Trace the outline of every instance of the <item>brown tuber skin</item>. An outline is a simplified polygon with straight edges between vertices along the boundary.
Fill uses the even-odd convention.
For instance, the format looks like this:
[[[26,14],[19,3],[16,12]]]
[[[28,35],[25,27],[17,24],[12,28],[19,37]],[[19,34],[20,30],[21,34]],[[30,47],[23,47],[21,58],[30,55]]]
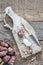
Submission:
[[[18,32],[18,36],[21,37],[23,36],[24,32],[25,31],[21,30]]]
[[[15,55],[14,49],[10,47],[8,49],[8,54],[11,55]]]
[[[6,63],[7,61],[10,65],[15,64],[15,58],[16,60],[15,53],[15,52],[11,44],[9,44],[9,42],[1,40],[0,41],[0,63],[5,62]]]
[[[0,57],[2,57],[6,55],[7,53],[7,51],[1,51],[0,53]]]
[[[1,41],[1,46],[6,47],[8,47],[8,45],[4,40],[2,43]]]
[[[0,51],[3,51],[8,49],[5,47],[0,46]]]
[[[2,60],[0,57],[0,62],[1,64]]]
[[[8,62],[10,60],[10,56],[6,55],[3,59],[4,62]]]
[[[14,56],[13,55],[9,61],[9,64],[11,65],[15,64],[16,57]]]

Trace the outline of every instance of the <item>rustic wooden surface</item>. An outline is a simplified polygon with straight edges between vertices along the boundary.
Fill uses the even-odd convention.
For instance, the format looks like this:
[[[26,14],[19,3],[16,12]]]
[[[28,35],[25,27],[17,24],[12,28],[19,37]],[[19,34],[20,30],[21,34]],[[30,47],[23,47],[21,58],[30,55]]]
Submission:
[[[9,6],[11,6],[14,11],[14,12],[23,17],[28,18],[30,18],[33,22],[33,20],[38,21],[36,20],[40,21],[38,20],[42,21],[41,20],[43,21],[43,0],[0,0],[0,13],[3,13],[5,8]]]
[[[33,27],[36,32],[37,36],[39,40],[43,40],[43,21],[29,21],[31,22],[28,21]],[[4,20],[2,16],[2,19],[0,15],[0,21],[2,21],[3,21],[2,26],[4,23],[4,21],[2,20]],[[10,19],[7,19],[7,22],[10,22]],[[0,22],[0,23],[1,23],[2,22]],[[12,24],[12,23],[11,22],[11,24]]]
[[[27,59],[23,59],[21,58],[18,48],[17,48],[17,45],[16,45],[15,41],[11,32],[9,29],[6,29],[4,28],[4,22],[3,21],[0,21],[0,39],[4,39],[7,40],[11,42],[14,44],[14,48],[16,53],[16,58],[17,58],[16,63],[15,65],[43,65],[43,41],[40,41],[41,44],[41,47],[42,47],[42,52],[35,55],[27,58]],[[36,33],[39,33],[37,34],[39,36],[38,38],[39,40],[43,40],[43,35],[41,34],[43,32],[43,29],[40,30],[40,27],[43,28],[43,22],[37,22],[37,23],[36,22],[30,22],[30,24],[34,27],[35,30],[36,30]],[[30,62],[32,57],[35,57],[35,56],[37,57],[36,60],[33,61],[33,62]],[[42,37],[40,37],[42,35]],[[42,32],[41,31],[42,31]],[[40,36],[39,35],[40,35]]]
[[[15,65],[43,65],[43,0],[0,0],[0,39],[6,39],[6,40],[12,41],[14,43],[14,47],[16,52],[17,60]],[[35,30],[39,40],[42,40],[42,41],[39,42],[41,43],[42,51],[40,54],[37,55],[37,59],[32,62],[31,63],[29,62],[32,59],[30,57],[26,59],[23,59],[21,57],[18,49],[16,43],[15,43],[13,36],[10,30],[6,29],[3,27],[4,23],[3,23],[3,14],[4,14],[4,10],[7,6],[11,6],[15,13],[16,13],[24,18],[27,19],[28,22],[30,20],[30,21],[36,21],[36,22],[30,22],[31,25],[33,26]],[[38,21],[38,22],[37,21]],[[40,22],[39,21],[40,21]],[[42,22],[41,22],[42,21]]]
[[[29,22],[33,27],[35,29],[37,36],[39,40],[43,40],[43,20],[42,22],[40,21],[36,22]]]

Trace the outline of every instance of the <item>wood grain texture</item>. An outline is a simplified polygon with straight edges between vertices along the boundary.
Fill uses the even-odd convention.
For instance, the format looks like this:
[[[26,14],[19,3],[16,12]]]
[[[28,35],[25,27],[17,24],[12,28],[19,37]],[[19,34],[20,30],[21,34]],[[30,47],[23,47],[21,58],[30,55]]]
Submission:
[[[43,0],[12,0],[14,1],[10,0],[0,0],[0,13],[4,13],[5,8],[9,6],[11,6],[15,13],[16,13],[21,16],[25,18],[30,18],[31,21],[35,20],[33,21],[40,21],[38,20],[43,21]]]
[[[37,36],[39,40],[43,40],[43,22],[29,22],[33,27],[36,32]]]
[[[37,16],[29,15],[28,13],[28,16],[26,12],[26,14],[22,12],[25,12],[21,10],[20,10],[17,12],[16,12],[13,10],[16,14],[22,17],[28,21],[34,21],[39,22],[37,21],[41,22],[42,21],[43,23],[43,13],[39,14],[42,16],[38,16],[36,15]],[[3,21],[4,17],[4,12],[1,13],[0,11],[0,21]],[[33,10],[33,12],[34,12],[34,11]],[[31,13],[31,12],[30,11],[30,13]]]
[[[42,52],[34,56],[36,56],[36,60],[33,61],[33,62],[31,62],[28,60],[27,61],[23,63],[23,65],[43,65],[43,41],[40,41],[41,44],[41,47],[42,47]],[[28,58],[28,59],[30,59]],[[22,64],[21,64],[22,65]]]
[[[43,40],[43,22],[29,22],[33,27],[39,40]],[[0,29],[1,27],[4,23],[4,21],[1,23],[0,21]],[[12,23],[8,21],[11,25]],[[11,32],[10,30],[9,33]],[[2,24],[2,25],[1,26],[1,24]],[[7,31],[7,30],[6,29],[6,31]],[[10,36],[11,36],[11,35],[10,34]]]
[[[27,59],[23,59],[21,57],[18,49],[14,39],[13,38],[11,31],[9,29],[6,29],[4,28],[4,22],[3,21],[0,21],[0,39],[5,39],[5,40],[11,41],[14,44],[13,46],[14,46],[14,49],[16,53],[16,58],[17,58],[16,63],[15,65],[43,65],[43,41],[40,41],[41,44],[41,47],[42,47],[42,52],[40,54],[35,55],[31,57],[29,57]],[[43,27],[43,25],[42,22],[40,23],[39,21],[38,24],[37,23],[36,30],[37,30],[37,26],[39,27]],[[30,62],[31,58],[35,56],[37,56],[37,59],[32,62]],[[31,25],[34,26],[34,29],[37,22],[33,23],[30,22]],[[33,25],[34,24],[34,25]],[[41,24],[41,25],[40,24]],[[40,26],[39,26],[40,25]],[[39,31],[38,31],[39,32]]]

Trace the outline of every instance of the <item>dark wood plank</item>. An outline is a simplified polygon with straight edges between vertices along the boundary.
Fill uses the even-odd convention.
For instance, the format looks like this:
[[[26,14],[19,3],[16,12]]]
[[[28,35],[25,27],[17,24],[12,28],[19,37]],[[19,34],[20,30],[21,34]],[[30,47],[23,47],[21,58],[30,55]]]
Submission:
[[[29,22],[33,27],[36,33],[39,40],[43,40],[43,22]]]

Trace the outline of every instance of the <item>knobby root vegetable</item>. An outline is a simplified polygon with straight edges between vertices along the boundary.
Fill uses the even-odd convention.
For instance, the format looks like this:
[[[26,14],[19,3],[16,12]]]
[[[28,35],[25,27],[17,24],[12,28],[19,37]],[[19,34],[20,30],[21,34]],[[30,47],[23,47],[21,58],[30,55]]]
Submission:
[[[0,51],[3,51],[8,49],[5,47],[0,46]]]
[[[21,29],[18,33],[18,36],[21,37],[24,35],[24,31],[22,30]]]
[[[5,62],[8,62],[9,61],[11,57],[7,55],[3,58],[4,63]]]
[[[0,57],[0,62],[1,64],[2,60]]]
[[[14,49],[10,47],[8,49],[8,54],[11,55],[15,55]]]
[[[14,56],[12,56],[9,62],[10,65],[16,64],[15,63],[16,57]]]
[[[2,57],[6,55],[7,53],[7,51],[1,51],[0,53],[0,57]]]
[[[1,45],[5,47],[8,47],[8,44],[7,43],[3,41],[2,43],[1,41]]]
[[[15,58],[16,60],[15,52],[13,47],[10,43],[6,41],[0,40],[0,64],[3,65],[2,62],[7,63],[11,64],[9,65],[15,64]]]

